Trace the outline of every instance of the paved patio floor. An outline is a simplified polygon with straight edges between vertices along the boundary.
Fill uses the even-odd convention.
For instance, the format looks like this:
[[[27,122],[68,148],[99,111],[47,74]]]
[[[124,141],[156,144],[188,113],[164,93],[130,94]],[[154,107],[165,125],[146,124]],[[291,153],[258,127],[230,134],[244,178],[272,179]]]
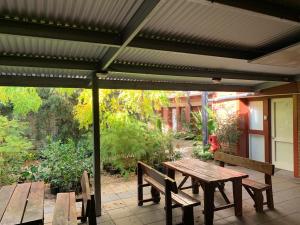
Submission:
[[[233,208],[215,212],[214,225],[231,225],[246,224],[253,225],[257,224],[272,225],[300,225],[300,180],[293,177],[292,173],[281,170],[277,170],[273,179],[273,190],[274,194],[275,210],[270,210],[265,206],[263,214],[257,214],[253,206],[253,201],[245,190],[243,190],[243,217],[239,218],[235,217]],[[141,207],[137,206],[136,181],[135,176],[127,180],[119,179],[103,176],[102,189],[103,215],[98,218],[98,224],[105,225],[141,225],[145,224],[157,225],[161,225],[165,224],[164,205],[163,199],[160,204],[155,204],[147,203]],[[45,223],[51,225],[54,203],[55,199],[46,199],[45,206]],[[260,181],[264,181],[264,175],[260,173],[255,172],[239,167],[232,167],[233,169],[245,172],[252,178]],[[195,224],[203,224],[204,222],[202,211],[203,209],[203,204],[202,205],[194,209]],[[173,216],[174,224],[181,223],[181,208],[173,209]],[[215,192],[216,205],[225,203],[219,192]],[[232,190],[231,183],[227,183],[225,189],[227,194],[232,200]],[[200,188],[200,193],[194,196],[201,199],[203,203],[203,191]],[[177,174],[175,179],[181,182],[182,176]],[[145,198],[149,197],[149,191],[145,191]],[[190,194],[192,190],[185,190]]]

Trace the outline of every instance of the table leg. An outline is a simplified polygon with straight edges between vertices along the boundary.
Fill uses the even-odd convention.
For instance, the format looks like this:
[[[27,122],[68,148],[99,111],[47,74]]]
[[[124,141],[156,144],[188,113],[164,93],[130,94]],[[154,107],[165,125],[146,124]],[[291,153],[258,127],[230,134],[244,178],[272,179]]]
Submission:
[[[238,216],[242,216],[242,181],[241,179],[237,179],[233,181],[233,196],[235,207],[235,215]]]
[[[192,178],[191,177],[192,183],[192,188],[193,194],[199,194],[199,185],[196,179]]]
[[[204,190],[204,219],[205,225],[213,225],[214,211],[214,193],[215,187],[213,183],[205,183],[203,184]]]
[[[166,168],[166,175],[173,179],[175,179],[175,170],[174,170],[170,168]]]

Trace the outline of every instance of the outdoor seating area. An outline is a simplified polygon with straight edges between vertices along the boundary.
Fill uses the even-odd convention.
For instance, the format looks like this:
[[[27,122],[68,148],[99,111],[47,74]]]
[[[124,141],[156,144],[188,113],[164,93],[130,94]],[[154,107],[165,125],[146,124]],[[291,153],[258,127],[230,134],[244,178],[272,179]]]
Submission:
[[[298,0],[94,0],[0,0],[0,225],[162,225],[243,225],[300,225],[300,4]]]
[[[264,209],[264,213],[257,213],[254,207],[253,201],[244,188],[243,191],[243,217],[235,217],[234,207],[215,212],[214,219],[214,224],[219,225],[237,225],[241,224],[252,225],[295,225],[299,224],[299,219],[300,211],[299,207],[300,201],[300,180],[293,177],[292,173],[281,170],[275,172],[273,179],[273,186],[275,210]],[[103,184],[102,189],[102,198],[103,204],[102,209],[103,213],[102,216],[97,218],[97,224],[106,225],[128,225],[132,224],[141,225],[165,225],[165,215],[164,211],[165,203],[162,199],[157,205],[151,202],[145,203],[141,206],[138,206],[137,195],[137,184],[136,177],[130,178],[126,181],[106,176],[102,176],[102,180]],[[194,224],[199,225],[204,224],[204,216],[202,212],[204,199],[203,191],[200,187],[199,194],[192,194],[192,189],[187,189],[186,192],[195,198],[201,200],[202,204],[194,208]],[[45,224],[51,225],[52,223],[55,201],[55,199],[45,199]],[[236,166],[227,166],[228,168],[248,174],[253,179],[264,182],[264,177],[262,173]],[[178,224],[182,222],[182,210],[176,207],[173,211],[172,224]],[[225,203],[224,199],[218,189],[215,193],[215,200],[217,206]],[[226,183],[224,190],[229,199],[232,200],[232,188],[230,183]],[[144,189],[144,198],[151,198],[150,187]],[[176,173],[176,180],[181,181],[184,177],[180,173]],[[78,213],[80,213],[80,203],[77,206]],[[188,179],[187,185],[191,184]]]

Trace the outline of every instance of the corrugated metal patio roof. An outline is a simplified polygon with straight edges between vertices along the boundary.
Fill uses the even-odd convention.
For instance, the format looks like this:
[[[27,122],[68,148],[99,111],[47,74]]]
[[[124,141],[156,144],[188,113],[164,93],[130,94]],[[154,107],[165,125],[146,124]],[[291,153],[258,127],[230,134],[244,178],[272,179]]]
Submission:
[[[293,49],[298,48],[300,39],[299,6],[295,1],[285,2],[264,0],[239,2],[229,1],[183,0],[131,0],[127,1],[113,0],[22,0],[16,1],[0,0],[0,75],[0,84],[26,85],[27,80],[31,85],[39,86],[39,79],[46,78],[50,86],[59,86],[75,78],[82,79],[82,87],[88,87],[91,75],[97,73],[100,77],[99,83],[101,87],[140,88],[144,86],[132,84],[136,82],[142,83],[148,89],[180,89],[189,90],[187,88],[203,90],[237,89],[252,91],[266,82],[296,82],[300,73],[300,54]],[[212,77],[222,78],[221,84],[216,85],[211,82]],[[267,57],[276,51],[276,65]],[[60,81],[50,82],[50,78],[64,78]],[[33,82],[29,81],[33,77],[39,78]],[[281,53],[285,56],[281,62]],[[291,60],[287,54],[293,54]],[[265,60],[255,60],[261,57]],[[62,86],[72,86],[71,83]],[[22,77],[19,82],[18,76]]]

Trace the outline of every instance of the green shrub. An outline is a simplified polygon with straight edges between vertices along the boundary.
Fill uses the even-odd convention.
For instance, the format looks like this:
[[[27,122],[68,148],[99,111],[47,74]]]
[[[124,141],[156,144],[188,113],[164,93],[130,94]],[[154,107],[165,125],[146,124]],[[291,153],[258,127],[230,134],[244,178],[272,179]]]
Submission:
[[[51,184],[51,186],[59,188],[59,191],[64,191],[77,190],[80,186],[80,178],[84,170],[86,170],[90,173],[92,173],[92,149],[85,148],[84,146],[78,145],[76,146],[72,140],[68,140],[67,143],[62,143],[61,141],[51,142],[42,150],[41,155],[42,160],[40,165],[39,165],[36,170],[30,167],[27,175],[33,174],[33,179],[43,180]]]
[[[203,147],[202,145],[198,145],[193,148],[193,157],[206,161],[206,160],[210,160],[213,159],[213,153],[212,153],[209,151],[210,145],[207,145]]]
[[[138,160],[142,160],[152,165],[159,164],[168,158],[168,155],[172,153],[171,142],[171,135],[164,135],[157,126],[151,126],[148,124],[132,117],[125,113],[116,113],[110,115],[107,119],[106,127],[102,127],[101,134],[101,154],[104,164],[108,164],[119,170],[125,176],[131,172],[135,171]]]
[[[24,163],[29,159],[31,159],[31,154],[27,151],[32,148],[32,144],[25,135],[28,128],[28,124],[17,120],[10,120],[4,116],[0,116],[0,186],[13,183],[18,181],[23,168]]]

